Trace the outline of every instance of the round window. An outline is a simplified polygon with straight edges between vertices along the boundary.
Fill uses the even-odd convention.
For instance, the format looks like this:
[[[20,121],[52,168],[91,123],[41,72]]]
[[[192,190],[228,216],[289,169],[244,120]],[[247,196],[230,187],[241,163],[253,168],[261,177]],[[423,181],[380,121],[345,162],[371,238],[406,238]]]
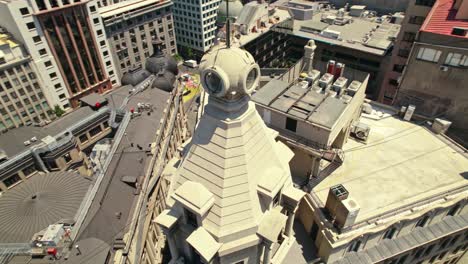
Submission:
[[[224,85],[222,80],[220,76],[214,72],[209,72],[205,74],[205,83],[207,86],[207,88],[211,94],[216,94],[222,91],[223,85]]]
[[[247,91],[251,91],[254,87],[253,87],[256,82],[256,81],[258,77],[258,69],[256,68],[252,68],[249,72],[246,79],[246,89]]]

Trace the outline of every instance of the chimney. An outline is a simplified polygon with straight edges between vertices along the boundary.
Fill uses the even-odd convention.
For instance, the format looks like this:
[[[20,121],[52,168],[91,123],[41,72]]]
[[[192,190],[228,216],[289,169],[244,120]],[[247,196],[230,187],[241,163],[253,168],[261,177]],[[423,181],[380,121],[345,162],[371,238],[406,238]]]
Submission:
[[[329,63],[328,61],[327,66],[326,73],[328,73],[333,75],[335,71],[335,61],[333,60],[329,60]]]
[[[308,73],[309,72],[313,70],[313,66],[314,52],[316,48],[316,46],[314,40],[309,40],[307,44],[304,47],[304,71]]]
[[[328,212],[331,219],[335,226],[344,229],[348,228],[354,224],[360,210],[360,208],[357,202],[349,196],[349,193],[343,185],[339,184],[330,188],[327,199],[325,207]]]

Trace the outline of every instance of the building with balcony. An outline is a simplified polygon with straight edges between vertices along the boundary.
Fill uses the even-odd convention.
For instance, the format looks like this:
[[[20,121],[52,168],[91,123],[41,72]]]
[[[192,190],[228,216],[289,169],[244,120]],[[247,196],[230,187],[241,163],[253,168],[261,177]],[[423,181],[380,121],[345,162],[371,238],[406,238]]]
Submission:
[[[6,0],[0,2],[2,20],[0,25],[7,29],[17,40],[24,44],[37,68],[41,79],[44,84],[44,95],[53,106],[57,105],[64,109],[78,106],[80,98],[94,92],[103,93],[112,89],[112,85],[119,85],[118,80],[105,36],[104,27],[100,19],[97,8],[96,1],[45,1],[41,0],[33,1],[12,1]]]
[[[142,0],[134,1],[126,1],[100,8],[99,12],[105,28],[107,40],[109,44],[113,60],[115,62],[116,74],[120,78],[133,67],[142,67],[151,54],[155,52],[152,43],[153,40],[159,39],[163,41],[163,51],[169,55],[173,55],[177,53],[176,38],[174,31],[174,27],[172,11],[173,3],[168,1]]]
[[[34,64],[31,58],[26,52],[21,44],[14,40],[8,32],[4,31],[0,36],[0,76],[1,80],[0,85],[0,131],[3,131],[25,125],[38,124],[44,124],[54,119],[55,115],[52,111],[51,107],[44,94],[44,89],[42,81],[38,78],[38,74]]]
[[[458,137],[460,142],[467,146],[468,121],[466,117],[467,113],[468,96],[466,84],[468,76],[468,41],[467,37],[468,17],[467,11],[468,1],[447,1],[442,0],[435,3],[420,29],[415,41],[402,77],[395,103],[399,106],[415,105],[415,113],[430,117],[445,117],[453,123],[449,132]]]
[[[402,74],[406,66],[408,58],[420,28],[435,2],[435,0],[410,0],[406,9],[404,18],[401,24],[401,29],[395,42],[395,45],[392,52],[390,67],[385,76],[382,85],[377,101],[387,104],[393,104],[396,98],[395,98],[401,79]]]

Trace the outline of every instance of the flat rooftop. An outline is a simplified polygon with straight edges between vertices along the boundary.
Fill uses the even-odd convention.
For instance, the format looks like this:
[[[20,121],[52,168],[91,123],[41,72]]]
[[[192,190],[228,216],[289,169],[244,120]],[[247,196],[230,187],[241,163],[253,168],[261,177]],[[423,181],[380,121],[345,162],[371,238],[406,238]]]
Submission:
[[[255,103],[273,108],[281,112],[290,114],[298,119],[303,120],[331,129],[349,105],[346,101],[339,97],[329,95],[323,91],[319,93],[314,90],[314,87],[310,88],[303,88],[297,83],[290,83],[280,80],[275,79],[266,84],[254,94],[252,95],[252,99]],[[348,79],[347,88],[352,81],[356,80],[363,83],[368,74],[352,69],[345,69],[343,76]],[[316,69],[322,73],[325,72],[325,63],[318,63]],[[360,89],[366,89],[361,86]]]
[[[371,129],[367,144],[358,142],[350,138],[343,148],[345,155],[345,162],[311,191],[316,194],[323,204],[325,204],[330,187],[341,183],[349,192],[349,196],[355,200],[361,208],[356,220],[357,223],[368,219],[393,209],[399,208],[455,188],[468,185],[468,162],[466,150],[458,147],[442,136],[435,135],[425,127],[411,122],[404,121],[389,114],[385,117],[378,120],[369,117],[361,116],[361,122],[369,125]]]
[[[73,125],[91,115],[91,114],[96,112],[89,107],[81,107],[67,114],[47,125],[42,127],[31,125],[12,129],[3,134],[0,134],[0,149],[3,149],[10,158],[35,145],[41,143],[41,139],[49,135],[51,136],[55,136]],[[31,145],[25,147],[24,142],[30,140],[34,137],[38,138],[36,142],[31,142]]]
[[[130,1],[125,1],[118,3],[102,7],[99,9],[102,19],[106,19],[115,15],[121,15],[137,11],[141,13],[141,9],[159,7],[163,7],[172,4],[171,1],[165,0],[132,0]]]
[[[255,39],[266,33],[275,25],[287,19],[292,18],[287,10],[279,9],[277,8],[275,12],[271,17],[271,18],[276,16],[280,19],[274,24],[270,23],[266,23],[266,27],[264,28],[259,28],[257,32],[252,32],[246,35],[241,34],[241,35],[240,39],[233,38],[232,42],[234,46],[236,44],[239,46],[243,46]]]
[[[367,18],[349,16],[349,12],[345,12],[344,19],[349,19],[350,23],[342,25],[338,25],[321,22],[327,17],[337,16],[338,10],[321,10],[313,14],[312,19],[306,20],[302,20],[294,19],[293,28],[291,34],[301,37],[332,45],[337,45],[381,56],[385,55],[389,49],[393,46],[393,39],[396,39],[401,26],[397,24],[392,24],[386,21],[382,23],[377,23],[377,17]],[[330,31],[339,32],[340,38],[336,39],[319,34],[325,30]],[[370,34],[370,37],[365,37]]]

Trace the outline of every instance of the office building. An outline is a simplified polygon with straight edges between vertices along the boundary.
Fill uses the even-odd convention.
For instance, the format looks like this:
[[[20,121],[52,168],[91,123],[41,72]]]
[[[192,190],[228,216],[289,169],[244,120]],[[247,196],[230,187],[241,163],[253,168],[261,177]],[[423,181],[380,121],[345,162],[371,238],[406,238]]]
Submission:
[[[292,1],[280,5],[279,8],[289,9],[293,17],[276,25],[273,30],[291,35],[289,42],[289,57],[299,59],[303,54],[303,48],[309,39],[313,39],[317,46],[315,53],[316,58],[315,62],[333,60],[345,63],[347,68],[353,68],[370,74],[366,93],[368,98],[376,98],[378,94],[386,73],[389,69],[391,56],[394,43],[400,29],[400,24],[403,17],[401,13],[397,13],[390,16],[379,17],[375,11],[367,10],[365,6],[351,6],[347,8],[335,9],[324,7],[322,3],[317,2]]]
[[[126,1],[100,8],[99,12],[103,21],[107,39],[115,66],[117,76],[120,78],[132,68],[143,66],[147,59],[154,51],[152,40],[159,39],[164,42],[163,49],[166,54],[173,55],[177,53],[176,38],[174,32],[174,26],[172,12],[173,3],[169,1],[141,0],[137,1],[133,0],[131,1]]]
[[[25,125],[30,125],[34,123],[37,125],[43,125],[51,120],[56,118],[44,94],[42,81],[38,78],[38,74],[30,56],[19,42],[12,38],[8,32],[4,31],[0,36],[0,76],[1,80],[0,85],[0,131],[3,131]]]
[[[103,93],[112,89],[112,82],[118,86],[118,80],[116,76],[113,63],[95,1],[87,2],[76,1],[72,2],[67,0],[50,2],[41,0],[33,1],[13,1],[5,0],[0,2],[1,18],[0,25],[6,29],[19,41],[24,44],[37,68],[44,85],[44,93],[52,105],[58,105],[62,108],[67,109],[71,107],[77,107],[80,98],[91,93]]]
[[[200,58],[214,43],[216,35],[216,25],[217,11],[221,0],[176,0],[174,1],[173,9],[175,32],[177,40],[178,50],[182,55],[196,57]]]
[[[411,105],[415,106],[415,113],[428,117],[444,117],[452,122],[450,132],[458,138],[460,142],[466,145],[468,141],[467,135],[468,127],[467,112],[468,96],[466,84],[468,80],[468,41],[467,37],[468,19],[468,1],[464,0],[455,1],[441,0],[435,3],[420,29],[408,59],[407,65],[402,77],[396,100],[396,106],[406,106]]]
[[[387,104],[393,104],[396,98],[395,98],[401,79],[402,74],[406,66],[407,61],[419,30],[431,8],[434,4],[435,0],[410,0],[401,25],[401,29],[395,42],[395,45],[392,52],[390,66],[386,73],[378,96],[377,101]]]

